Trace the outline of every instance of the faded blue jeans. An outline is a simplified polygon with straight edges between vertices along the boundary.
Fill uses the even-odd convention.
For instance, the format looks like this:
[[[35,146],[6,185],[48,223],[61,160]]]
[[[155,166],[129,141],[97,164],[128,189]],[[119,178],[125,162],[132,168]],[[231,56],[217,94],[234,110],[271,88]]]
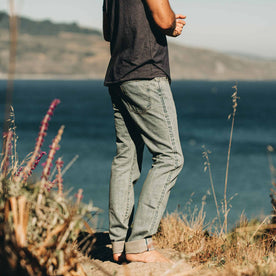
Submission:
[[[158,77],[151,80],[142,80],[126,81],[119,85],[109,86],[109,92],[111,96],[114,111],[117,153],[112,162],[110,185],[109,216],[109,232],[112,243],[113,253],[138,253],[153,249],[151,237],[157,230],[166,207],[170,192],[175,183],[176,179],[182,168],[184,161],[179,138],[176,111],[169,83],[166,77]],[[134,217],[134,193],[133,186],[139,178],[141,170],[144,145],[146,145],[152,155],[152,164],[142,188],[136,212]]]

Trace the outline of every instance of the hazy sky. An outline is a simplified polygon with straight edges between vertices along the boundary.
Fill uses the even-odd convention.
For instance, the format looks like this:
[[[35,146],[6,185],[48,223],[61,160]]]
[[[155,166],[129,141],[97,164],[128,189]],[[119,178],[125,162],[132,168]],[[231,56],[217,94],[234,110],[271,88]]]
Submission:
[[[182,36],[174,40],[175,42],[202,48],[207,48],[227,52],[239,52],[268,57],[276,58],[276,0],[193,0],[189,1],[185,0],[171,0],[170,2],[173,9],[176,13],[181,13],[187,15],[187,25]],[[102,11],[102,0],[15,0],[17,8],[19,14],[31,17],[37,19],[44,19],[48,18],[58,22],[76,22],[81,25],[101,29]],[[0,0],[0,10],[7,10],[8,0]]]

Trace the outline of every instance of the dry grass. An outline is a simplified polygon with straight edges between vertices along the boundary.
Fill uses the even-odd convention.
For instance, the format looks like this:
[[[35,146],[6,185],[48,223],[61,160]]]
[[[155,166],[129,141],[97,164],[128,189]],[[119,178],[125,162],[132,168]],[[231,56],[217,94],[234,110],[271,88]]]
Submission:
[[[184,272],[181,274],[181,265],[185,262],[192,264],[195,269],[191,275],[197,275],[196,269],[199,275],[276,275],[276,260],[274,244],[274,235],[269,229],[269,223],[261,224],[257,221],[248,222],[242,217],[240,225],[226,235],[222,234],[211,234],[204,227],[204,218],[200,211],[197,218],[189,222],[186,216],[176,213],[168,215],[162,219],[159,230],[155,237],[155,241],[160,248],[172,248],[178,251],[180,260],[173,268],[174,273],[180,273],[172,275],[187,275]]]

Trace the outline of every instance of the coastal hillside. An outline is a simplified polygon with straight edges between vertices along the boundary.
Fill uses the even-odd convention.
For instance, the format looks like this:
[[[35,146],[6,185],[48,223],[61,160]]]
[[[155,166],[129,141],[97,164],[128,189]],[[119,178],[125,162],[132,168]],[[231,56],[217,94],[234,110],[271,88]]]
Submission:
[[[97,30],[79,27],[76,23],[66,24],[60,24],[54,23],[48,20],[40,21],[36,21],[22,17],[19,20],[18,41],[16,63],[16,78],[76,78],[103,79],[108,62],[109,54],[108,43],[103,40],[101,32]],[[199,49],[171,43],[169,43],[170,58],[172,75],[173,79],[192,79],[215,80],[276,80],[276,61],[272,61],[227,55],[219,52],[203,49]],[[6,78],[8,69],[9,51],[9,28],[8,15],[0,11],[0,78]]]

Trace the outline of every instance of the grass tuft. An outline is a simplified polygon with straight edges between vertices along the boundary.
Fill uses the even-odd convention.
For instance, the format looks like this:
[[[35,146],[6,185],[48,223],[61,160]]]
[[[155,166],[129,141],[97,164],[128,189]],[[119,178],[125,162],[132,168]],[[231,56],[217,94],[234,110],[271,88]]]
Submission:
[[[40,151],[48,127],[48,123],[59,100],[54,100],[42,122],[40,130],[33,153],[29,154],[25,161],[19,164],[15,152],[17,140],[14,127],[10,127],[8,132],[4,134],[3,151],[1,158],[0,177],[0,264],[3,275],[86,275],[79,262],[79,254],[76,249],[75,243],[80,232],[88,225],[84,218],[92,218],[92,214],[99,210],[90,203],[86,204],[82,203],[82,189],[77,193],[75,201],[63,192],[63,174],[62,170],[63,162],[59,157],[56,162],[56,175],[53,182],[49,176],[51,168],[60,142],[64,127],[61,127],[53,141],[43,169],[40,181],[32,182],[29,178],[43,157],[45,153]]]

